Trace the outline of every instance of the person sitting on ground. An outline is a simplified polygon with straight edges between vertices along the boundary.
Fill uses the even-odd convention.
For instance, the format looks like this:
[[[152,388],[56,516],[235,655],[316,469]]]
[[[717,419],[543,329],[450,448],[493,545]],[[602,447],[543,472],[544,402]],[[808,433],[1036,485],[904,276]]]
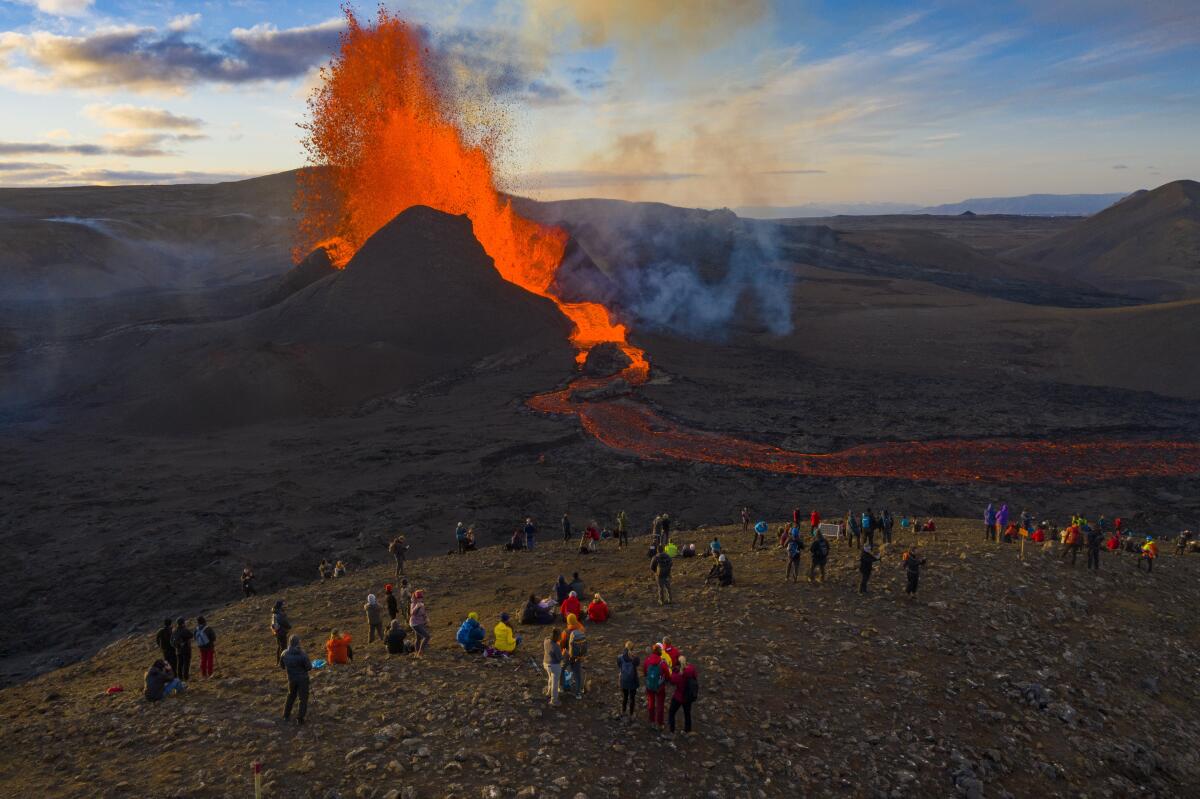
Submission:
[[[587,615],[590,621],[596,623],[604,623],[608,619],[610,614],[608,606],[599,593],[596,593],[589,604],[587,610]]]
[[[160,659],[155,661],[146,672],[144,678],[144,696],[147,701],[159,701],[184,690],[185,686],[183,682],[175,676],[174,672],[169,664]]]
[[[922,528],[922,531],[927,532],[932,532],[936,531],[936,526],[933,518],[928,518]]]
[[[1046,540],[1046,534],[1048,527],[1048,522],[1044,521],[1035,528],[1031,535],[1030,540],[1035,543],[1044,543]]]
[[[1122,545],[1120,534],[1114,530],[1106,541],[1105,544],[1105,548],[1110,552],[1120,552]]]
[[[522,639],[520,635],[515,635],[513,630],[509,623],[509,613],[502,613],[499,621],[495,626],[493,631],[494,639],[493,648],[503,655],[508,656],[513,653]]]
[[[570,585],[565,579],[564,575],[559,575],[557,582],[554,587],[556,604],[561,604],[569,596],[572,589]]]
[[[391,622],[385,638],[385,642],[388,653],[393,655],[405,653],[405,640],[407,633],[400,618],[393,618]]]
[[[329,665],[342,665],[349,664],[353,659],[353,652],[351,644],[352,639],[349,633],[342,634],[337,628],[331,630],[330,636],[326,643],[326,659]]]
[[[586,596],[587,594],[584,584],[580,576],[579,572],[573,572],[573,578],[570,584],[570,590],[575,592],[576,596]]]
[[[719,585],[723,587],[730,586],[734,583],[732,563],[727,554],[723,554],[718,557],[717,567],[718,571],[716,576]]]
[[[556,606],[552,598],[548,597],[539,601],[535,594],[531,594],[522,611],[522,624],[548,624],[553,622]]]
[[[399,608],[397,600],[393,592],[393,584],[385,584],[384,590],[385,592],[386,604],[390,619],[395,620],[399,613]]]
[[[577,592],[571,591],[566,600],[564,600],[560,607],[560,613],[564,618],[571,614],[579,615],[581,612],[581,604]]]
[[[456,636],[456,641],[466,652],[473,653],[482,652],[485,633],[478,619],[478,613],[471,611],[458,630]]]
[[[474,526],[470,526],[467,531],[467,537],[466,541],[467,547],[467,551],[476,551],[476,535]]]
[[[344,577],[347,572],[347,568],[345,564],[342,560],[338,560],[334,566],[333,577],[336,578]]]
[[[332,578],[333,574],[333,566],[327,561],[329,560],[323,558],[320,563],[318,569],[320,577],[323,581]]]
[[[588,531],[586,528],[580,532],[580,538],[578,544],[578,553],[584,555],[591,554],[590,541],[590,536]]]
[[[667,544],[664,548],[664,552],[671,557],[679,557],[679,548],[676,543],[672,541]]]
[[[1018,541],[1020,537],[1020,531],[1018,525],[1014,520],[1008,524],[1003,533],[1003,539],[1005,543],[1013,543]]]
[[[682,549],[681,553],[681,557],[686,558],[693,558],[697,556],[696,547],[695,543],[686,543]]]

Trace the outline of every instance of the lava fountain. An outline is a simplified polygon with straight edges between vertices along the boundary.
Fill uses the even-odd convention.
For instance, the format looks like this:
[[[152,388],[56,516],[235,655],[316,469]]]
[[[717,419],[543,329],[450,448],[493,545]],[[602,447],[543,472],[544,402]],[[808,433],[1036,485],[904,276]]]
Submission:
[[[955,481],[1051,482],[1200,474],[1200,444],[1193,442],[1074,442],[983,440],[868,444],[835,453],[809,454],[694,429],[669,421],[633,399],[582,401],[575,394],[621,377],[633,386],[647,381],[650,367],[643,351],[628,343],[626,330],[601,303],[565,303],[551,292],[567,241],[565,232],[521,217],[497,190],[493,162],[497,135],[484,127],[469,135],[465,119],[489,119],[486,109],[471,108],[440,85],[418,32],[382,7],[373,25],[362,26],[349,9],[339,55],[321,72],[322,83],[310,99],[304,144],[313,167],[303,172],[296,201],[301,220],[295,256],[297,261],[316,248],[325,249],[334,265],[342,268],[373,233],[410,206],[423,205],[470,217],[476,236],[504,279],[553,301],[574,326],[571,338],[582,364],[591,348],[608,341],[619,347],[632,362],[620,374],[606,378],[578,377],[566,388],[531,398],[528,405],[539,412],[577,416],[587,432],[607,446],[648,458],[667,458],[783,473],[831,477],[848,476]]]
[[[594,302],[564,303],[549,292],[568,240],[565,232],[522,218],[496,188],[493,160],[497,133],[481,127],[471,141],[464,118],[488,118],[440,85],[418,32],[382,7],[373,25],[361,25],[352,11],[346,8],[347,25],[338,55],[321,73],[321,84],[309,99],[304,145],[311,164],[325,169],[308,169],[302,174],[296,204],[301,216],[298,245],[293,254],[297,261],[316,247],[325,248],[335,266],[343,267],[373,233],[410,206],[425,205],[452,214],[467,214],[477,238],[504,279],[535,294],[552,299],[575,326],[571,338],[582,364],[590,347],[605,342],[617,343],[641,371],[649,371],[643,352],[627,343],[625,326],[613,320],[605,307]]]

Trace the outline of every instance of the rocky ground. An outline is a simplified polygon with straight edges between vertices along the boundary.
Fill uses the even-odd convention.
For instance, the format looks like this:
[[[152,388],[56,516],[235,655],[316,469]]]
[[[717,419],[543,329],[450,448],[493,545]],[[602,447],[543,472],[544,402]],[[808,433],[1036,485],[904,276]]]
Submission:
[[[973,521],[939,520],[939,533],[921,539],[929,563],[917,599],[905,598],[899,556],[909,536],[886,550],[867,597],[860,597],[851,549],[835,543],[827,583],[785,585],[780,551],[750,552],[740,529],[710,527],[676,536],[701,546],[719,531],[735,563],[735,587],[704,587],[707,560],[677,560],[675,605],[656,606],[642,538],[630,549],[585,557],[546,539],[533,554],[496,550],[410,561],[410,580],[426,589],[435,640],[428,658],[388,657],[379,644],[367,645],[359,606],[391,576],[384,566],[239,602],[206,613],[219,637],[216,679],[192,682],[186,694],[152,706],[141,699],[141,674],[157,655],[150,634],[122,638],[89,659],[0,691],[5,746],[0,758],[0,794],[7,796],[250,796],[252,761],[265,764],[266,797],[461,797],[776,796],[1188,796],[1200,778],[1198,695],[1200,628],[1192,608],[1200,558],[1165,553],[1153,575],[1137,572],[1132,556],[1105,554],[1098,576],[1031,547],[1022,563],[1014,546],[983,543]],[[468,610],[477,610],[490,630],[500,611],[515,612],[529,592],[546,593],[557,574],[576,570],[615,610],[609,624],[592,626],[588,694],[555,710],[544,705],[542,673],[527,657],[538,651],[544,629],[525,628],[524,655],[506,662],[462,655],[452,633]],[[668,633],[700,671],[695,736],[663,737],[642,721],[621,721],[614,658],[627,638],[641,650]],[[315,673],[309,723],[302,728],[279,721],[286,686],[266,623],[273,600],[283,597],[312,657],[331,626],[346,627],[356,636],[356,662]]]

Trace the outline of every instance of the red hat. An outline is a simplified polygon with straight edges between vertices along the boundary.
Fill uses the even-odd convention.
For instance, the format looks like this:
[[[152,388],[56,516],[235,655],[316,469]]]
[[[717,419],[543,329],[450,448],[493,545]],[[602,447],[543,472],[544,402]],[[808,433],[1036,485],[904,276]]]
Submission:
[[[385,584],[385,592],[389,593],[391,592],[393,588],[392,584],[388,583],[390,584]]]

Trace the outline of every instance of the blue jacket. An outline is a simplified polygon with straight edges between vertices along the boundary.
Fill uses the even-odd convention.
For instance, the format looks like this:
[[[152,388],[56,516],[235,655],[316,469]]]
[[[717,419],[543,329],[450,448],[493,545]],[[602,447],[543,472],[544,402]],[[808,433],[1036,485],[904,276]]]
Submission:
[[[482,643],[485,637],[485,631],[479,622],[471,618],[467,618],[460,627],[456,635],[456,641],[465,649],[469,651],[482,648]]]

